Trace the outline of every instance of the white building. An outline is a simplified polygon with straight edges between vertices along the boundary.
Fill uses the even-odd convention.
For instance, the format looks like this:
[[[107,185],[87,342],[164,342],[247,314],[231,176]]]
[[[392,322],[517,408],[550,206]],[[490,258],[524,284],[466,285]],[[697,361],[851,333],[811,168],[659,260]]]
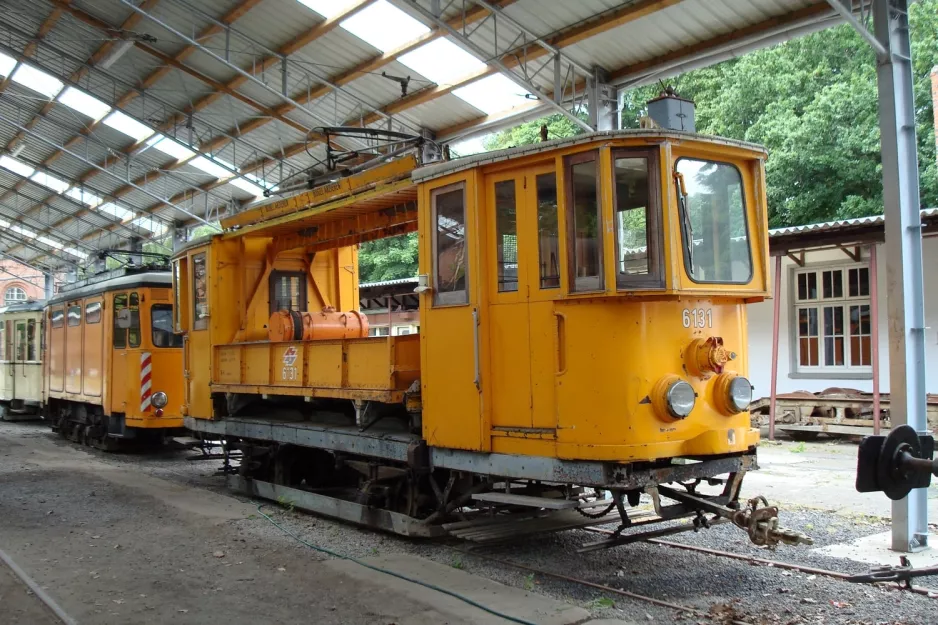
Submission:
[[[818,392],[831,387],[851,388],[872,392],[873,316],[871,275],[877,275],[878,329],[880,392],[889,393],[887,297],[890,279],[886,276],[883,218],[879,216],[774,230],[770,232],[771,272],[775,271],[775,257],[782,257],[781,275],[777,390],[779,394],[802,390]],[[929,393],[938,393],[938,208],[922,211],[923,231],[923,259],[925,288],[926,388]],[[773,315],[774,300],[770,299],[748,307],[750,378],[755,388],[754,398],[769,397],[771,387]],[[876,248],[878,271],[873,273],[870,261],[872,245]]]

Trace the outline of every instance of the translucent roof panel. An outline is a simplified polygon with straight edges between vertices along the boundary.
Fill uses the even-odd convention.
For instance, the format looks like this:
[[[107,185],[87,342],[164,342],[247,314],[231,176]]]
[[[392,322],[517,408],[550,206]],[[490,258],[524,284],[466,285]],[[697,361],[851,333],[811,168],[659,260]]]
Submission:
[[[155,234],[163,234],[166,230],[166,226],[159,220],[149,215],[143,215],[131,221],[131,225],[143,228]]]
[[[19,234],[25,236],[29,238],[35,238],[37,235],[37,233],[33,231],[18,225],[14,224],[10,226],[10,230]]]
[[[76,187],[72,187],[66,191],[65,195],[70,198],[75,200],[92,208],[99,206],[103,201],[100,197],[86,190]]]
[[[97,210],[101,212],[124,221],[132,217],[134,213],[113,203],[108,202],[97,207]]]
[[[49,98],[55,97],[63,88],[63,83],[54,77],[41,70],[37,69],[25,64],[21,64],[19,68],[14,73],[12,77],[13,81],[26,87]]]
[[[440,38],[424,45],[407,54],[400,57],[398,61],[440,85],[450,84],[454,81],[472,73],[483,70],[486,66],[483,62],[451,41],[445,38]]]
[[[503,74],[495,74],[453,91],[454,95],[466,101],[487,114],[505,111],[532,101],[527,97],[528,91],[514,82]]]
[[[5,155],[0,157],[0,166],[9,170],[23,177],[29,177],[36,171],[32,167],[14,158]]]
[[[64,246],[60,242],[45,236],[38,236],[36,240],[39,242],[51,247],[58,249],[60,249]]]
[[[88,255],[85,253],[72,247],[65,247],[62,251],[81,259],[87,259]]]
[[[148,138],[155,133],[152,129],[119,111],[114,111],[102,120],[102,123],[132,138],[138,142]]]
[[[96,121],[102,118],[111,110],[110,106],[92,96],[72,87],[67,87],[57,98],[58,102],[65,105],[74,110],[87,116]]]
[[[399,9],[393,6],[385,0],[379,0],[373,4],[340,23],[343,28],[383,52],[395,49],[408,42],[428,32],[429,28]]]
[[[264,190],[259,186],[242,178],[238,177],[231,179],[228,183],[256,197],[262,196]]]
[[[29,178],[34,182],[58,193],[64,192],[69,188],[70,184],[54,176],[42,171],[37,171]]]
[[[178,161],[190,159],[197,153],[187,148],[181,143],[165,136],[161,134],[157,134],[148,140],[146,145],[174,158]]]
[[[302,4],[306,6],[328,19],[340,14],[355,2],[355,0],[297,0]]]
[[[6,54],[0,53],[0,75],[7,76],[12,72],[16,64],[16,60]]]
[[[218,179],[227,179],[234,175],[232,172],[218,164],[218,161],[202,156],[198,156],[187,163]],[[220,162],[224,165],[233,170],[234,166],[228,163]]]

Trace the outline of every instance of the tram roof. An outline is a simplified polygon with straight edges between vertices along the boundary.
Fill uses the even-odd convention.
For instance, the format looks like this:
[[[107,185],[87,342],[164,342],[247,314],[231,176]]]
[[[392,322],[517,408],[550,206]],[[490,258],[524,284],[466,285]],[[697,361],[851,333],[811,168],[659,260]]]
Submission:
[[[172,277],[170,271],[153,271],[131,272],[117,270],[102,274],[68,285],[58,294],[46,303],[52,305],[82,298],[101,293],[127,288],[151,286],[160,287],[172,287]]]
[[[605,140],[634,138],[635,139],[685,141],[692,141],[715,145],[745,149],[764,155],[768,154],[763,146],[757,144],[695,133],[656,129],[623,129],[586,133],[572,137],[554,140],[477,154],[449,161],[431,164],[415,170],[412,175],[412,181],[422,182],[464,170],[558,149]]]

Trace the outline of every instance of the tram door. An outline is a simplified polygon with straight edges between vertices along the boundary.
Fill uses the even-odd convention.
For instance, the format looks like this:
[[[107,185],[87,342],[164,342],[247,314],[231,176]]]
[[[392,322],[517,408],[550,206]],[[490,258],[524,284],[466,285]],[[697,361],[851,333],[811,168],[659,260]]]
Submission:
[[[491,424],[495,432],[532,429],[547,435],[556,427],[554,394],[557,320],[553,312],[553,300],[559,290],[559,257],[556,176],[551,165],[488,176],[486,182],[488,224],[487,229],[487,271],[490,385]]]

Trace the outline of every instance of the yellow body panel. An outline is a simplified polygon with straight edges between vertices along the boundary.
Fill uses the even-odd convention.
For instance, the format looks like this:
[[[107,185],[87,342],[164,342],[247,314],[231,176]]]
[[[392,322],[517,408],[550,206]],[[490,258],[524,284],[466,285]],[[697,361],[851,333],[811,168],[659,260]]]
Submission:
[[[708,143],[614,140],[550,151],[468,170],[420,184],[421,274],[433,275],[432,190],[462,182],[468,194],[466,234],[470,250],[467,306],[436,306],[431,291],[421,296],[423,424],[424,436],[431,445],[515,454],[544,455],[568,459],[624,461],[742,452],[758,443],[758,432],[750,429],[748,412],[728,416],[716,408],[711,394],[715,376],[692,378],[684,371],[684,351],[695,338],[721,337],[736,357],[724,370],[747,375],[745,304],[768,296],[765,267],[767,235],[761,153]],[[608,241],[615,236],[612,177],[603,175],[599,186],[604,286],[599,291],[573,292],[567,271],[560,271],[559,287],[543,288],[532,269],[537,267],[535,176],[552,172],[556,174],[559,232],[568,232],[564,157],[595,149],[600,172],[612,169],[612,150],[632,147],[652,151],[659,165],[661,251],[663,287],[621,290],[617,287],[615,249]],[[679,211],[672,176],[672,165],[681,157],[711,159],[736,165],[741,175],[753,268],[751,280],[744,284],[701,284],[691,281],[683,261]],[[494,184],[507,180],[515,180],[517,229],[518,289],[512,293],[498,291]],[[691,384],[699,397],[689,418],[677,420],[657,415],[648,397],[657,380],[674,373]],[[704,327],[685,326],[684,311],[699,311]],[[474,356],[478,340],[480,389],[474,385]],[[568,267],[568,245],[559,245],[559,266]],[[473,331],[472,310],[478,316],[478,338]]]
[[[182,348],[153,345],[152,306],[171,306],[170,288],[149,286],[128,286],[49,305],[45,311],[46,345],[44,355],[45,401],[62,400],[100,407],[104,415],[123,415],[127,427],[148,428],[178,428],[183,426],[183,409]],[[122,346],[115,345],[115,297],[128,296],[135,292],[139,302],[133,308],[139,319],[139,339],[135,347],[127,342]],[[161,416],[156,416],[154,407],[143,407],[141,399],[141,378],[142,360],[149,353],[151,364],[151,392],[166,392],[168,401]],[[89,322],[88,312],[99,306],[98,321]],[[73,314],[69,323],[69,309]],[[63,321],[53,323],[60,316]]]

